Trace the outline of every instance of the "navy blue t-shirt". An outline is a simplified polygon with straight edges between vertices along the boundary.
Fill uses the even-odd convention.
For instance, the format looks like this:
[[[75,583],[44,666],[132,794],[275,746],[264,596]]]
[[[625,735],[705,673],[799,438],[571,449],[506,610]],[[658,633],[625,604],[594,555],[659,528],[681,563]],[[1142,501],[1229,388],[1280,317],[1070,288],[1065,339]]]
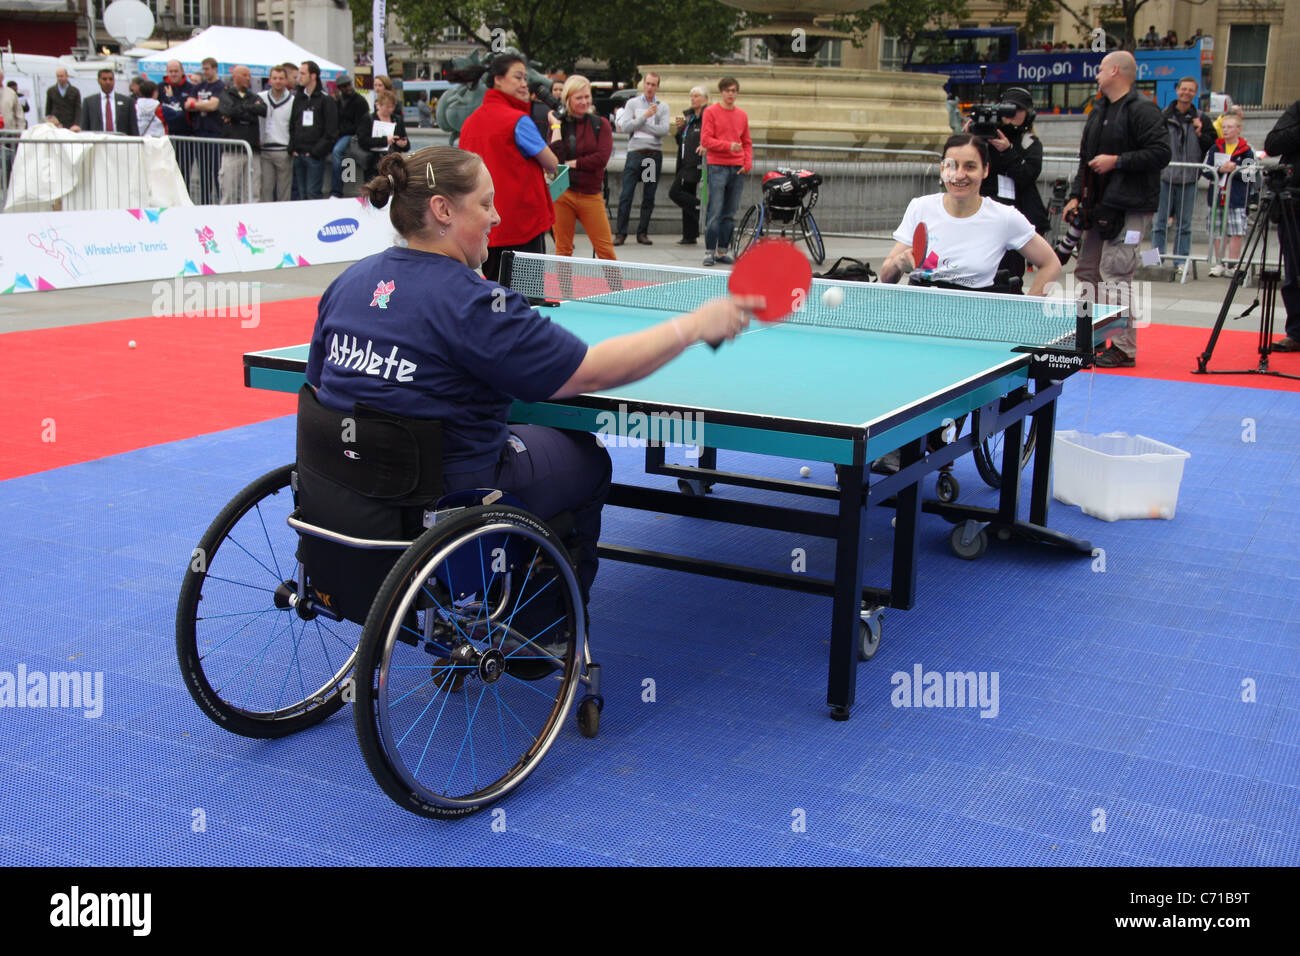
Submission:
[[[508,437],[507,414],[513,398],[531,402],[547,399],[572,377],[587,353],[587,344],[531,307],[523,296],[484,278],[464,264],[439,254],[394,247],[355,263],[333,281],[321,298],[306,373],[322,404],[338,412],[349,412],[358,401],[400,416],[442,421],[446,473],[477,471],[494,465]]]
[[[187,99],[195,95],[195,88],[186,78],[180,86],[172,86],[164,79],[158,86],[157,97],[162,105],[168,132],[173,135],[191,136],[195,132],[184,109],[184,104]],[[171,93],[167,94],[169,88]]]
[[[195,111],[193,125],[197,134],[201,136],[221,137],[223,133],[223,119],[218,111],[204,112]],[[224,82],[219,79],[211,82],[203,81],[194,87],[194,98],[200,102],[205,102],[209,100],[219,100],[224,90]]]

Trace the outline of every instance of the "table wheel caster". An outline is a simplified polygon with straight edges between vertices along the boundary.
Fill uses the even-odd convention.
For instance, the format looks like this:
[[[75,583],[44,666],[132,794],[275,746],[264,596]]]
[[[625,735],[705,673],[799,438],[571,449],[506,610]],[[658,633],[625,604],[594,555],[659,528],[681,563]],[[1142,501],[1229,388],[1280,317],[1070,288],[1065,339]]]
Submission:
[[[966,560],[976,560],[984,554],[988,546],[988,536],[984,526],[974,521],[966,521],[955,526],[950,537],[950,545],[955,555]]]
[[[713,483],[702,479],[692,479],[682,478],[678,480],[678,485],[680,492],[689,496],[701,496],[709,493],[713,487]]]
[[[603,708],[603,698],[596,696],[585,696],[579,705],[576,717],[579,729],[583,736],[587,738],[595,738],[598,734],[601,712]]]
[[[878,651],[881,638],[883,614],[883,608],[875,607],[861,612],[858,651],[859,660],[863,662],[871,660]]]

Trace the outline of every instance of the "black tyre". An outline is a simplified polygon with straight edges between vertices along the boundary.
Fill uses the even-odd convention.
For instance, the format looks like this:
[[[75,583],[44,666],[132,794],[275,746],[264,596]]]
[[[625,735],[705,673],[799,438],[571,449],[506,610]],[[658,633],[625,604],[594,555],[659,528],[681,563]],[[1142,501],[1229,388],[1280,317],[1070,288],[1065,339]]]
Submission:
[[[860,623],[858,652],[859,660],[863,662],[871,660],[876,654],[879,649],[882,633],[882,624],[883,616],[880,608],[873,608],[863,613]]]
[[[765,209],[761,203],[755,203],[746,212],[733,236],[732,247],[732,255],[737,257],[745,252],[755,239],[762,236],[765,224]]]
[[[599,703],[595,698],[589,697],[580,702],[576,718],[581,734],[585,737],[591,739],[598,735],[601,711]]]
[[[378,784],[402,807],[422,816],[448,819],[467,815],[503,797],[524,781],[550,749],[571,709],[579,679],[585,624],[578,583],[562,542],[542,521],[519,509],[502,506],[473,507],[432,527],[399,559],[377,594],[364,630],[357,666],[356,728],[363,755]]]
[[[956,502],[960,494],[960,485],[955,476],[946,471],[941,471],[936,480],[936,493],[939,501],[946,503]]]
[[[361,629],[355,624],[293,609],[288,596],[297,592],[297,534],[285,523],[295,504],[290,484],[293,465],[284,466],[261,477],[237,494],[210,525],[192,554],[179,597],[176,622],[177,655],[186,687],[202,709],[215,723],[235,733],[254,738],[277,738],[314,725],[336,712],[343,703],[343,690],[355,660]]]
[[[825,260],[825,247],[818,226],[811,212],[806,212],[800,218],[800,227],[804,241],[815,263],[819,265],[823,264]]]
[[[1005,432],[997,432],[976,446],[973,454],[978,473],[988,486],[995,489],[1000,489],[1002,485],[1002,470]],[[1037,431],[1032,418],[1025,418],[1023,433],[1023,442],[1020,465],[1022,472],[1032,458],[1037,440]],[[979,429],[979,415],[978,410],[972,417],[972,428]]]

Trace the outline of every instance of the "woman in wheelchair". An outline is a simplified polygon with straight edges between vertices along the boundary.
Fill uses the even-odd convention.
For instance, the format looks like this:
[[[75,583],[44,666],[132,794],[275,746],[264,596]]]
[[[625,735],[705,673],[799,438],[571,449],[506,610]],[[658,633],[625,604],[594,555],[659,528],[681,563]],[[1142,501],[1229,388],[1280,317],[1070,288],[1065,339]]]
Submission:
[[[648,329],[589,346],[533,309],[523,296],[477,274],[488,253],[488,233],[498,222],[492,177],[478,155],[450,147],[429,147],[408,156],[388,155],[363,191],[375,208],[389,206],[392,225],[407,242],[357,262],[335,280],[321,298],[307,366],[307,378],[321,406],[346,415],[360,405],[393,415],[441,422],[442,492],[485,487],[513,493],[543,520],[572,511],[577,542],[577,572],[585,603],[596,573],[601,509],[607,495],[611,468],[608,454],[591,433],[506,423],[512,399],[533,402],[618,386],[648,375],[698,341],[727,341],[744,329],[753,300],[723,297]]]
[[[894,236],[896,243],[880,268],[880,281],[894,283],[910,271],[909,284],[988,292],[1017,292],[1010,277],[997,271],[1006,251],[1018,250],[1037,271],[1029,295],[1045,295],[1060,274],[1061,264],[1049,244],[1017,209],[980,196],[980,187],[989,174],[988,146],[982,138],[961,132],[946,140],[940,174],[946,191],[912,199]],[[925,224],[929,238],[924,261],[913,272],[912,235],[920,222]]]

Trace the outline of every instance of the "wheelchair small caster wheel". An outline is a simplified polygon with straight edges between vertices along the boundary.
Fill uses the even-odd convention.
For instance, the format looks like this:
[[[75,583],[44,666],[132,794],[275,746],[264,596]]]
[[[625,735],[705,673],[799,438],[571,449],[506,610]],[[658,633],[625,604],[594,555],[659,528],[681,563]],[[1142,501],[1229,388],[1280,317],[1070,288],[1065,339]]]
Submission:
[[[950,545],[955,555],[966,560],[975,560],[981,557],[987,549],[988,543],[988,536],[986,530],[975,523],[970,521],[955,526],[950,537]]]
[[[595,738],[598,733],[603,700],[597,697],[586,697],[580,703],[576,717],[580,732],[587,738]]]
[[[687,479],[683,478],[678,480],[678,486],[681,493],[690,496],[701,496],[709,493],[712,487],[712,483],[699,479]]]
[[[871,660],[878,651],[881,638],[883,616],[879,607],[861,612],[858,648],[858,656],[860,661],[865,662]]]
[[[939,501],[946,503],[952,503],[958,499],[960,492],[960,484],[954,476],[946,472],[941,472],[938,476],[936,482],[936,491]]]

